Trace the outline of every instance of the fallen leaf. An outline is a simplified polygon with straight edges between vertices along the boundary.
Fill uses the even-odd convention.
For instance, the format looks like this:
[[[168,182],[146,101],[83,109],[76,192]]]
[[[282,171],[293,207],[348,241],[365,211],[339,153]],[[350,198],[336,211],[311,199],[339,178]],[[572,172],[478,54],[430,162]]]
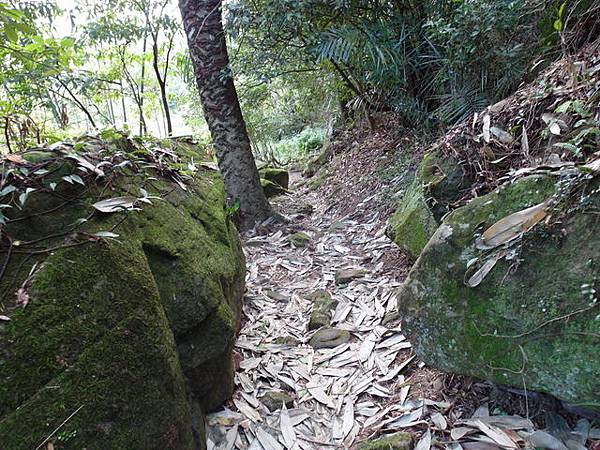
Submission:
[[[284,450],[284,447],[270,434],[261,427],[256,429],[256,436],[258,440],[265,450]]]
[[[559,439],[544,431],[538,430],[531,434],[527,439],[531,445],[538,448],[554,450],[569,450]]]
[[[21,155],[17,154],[9,154],[4,157],[4,159],[17,164],[26,164],[27,162]]]
[[[500,253],[495,255],[494,255],[484,262],[484,264],[468,279],[467,285],[471,287],[475,287],[479,285],[483,280],[495,266],[498,260],[504,255]]]
[[[488,425],[479,420],[474,421],[474,423],[483,433],[499,445],[499,446],[510,449],[518,449],[519,447],[506,433],[499,428]]]
[[[84,168],[92,171],[95,173],[99,176],[105,176],[104,172],[93,164],[83,157],[79,155],[75,154],[70,154],[65,156],[68,158],[73,159],[78,162],[79,165]]]
[[[451,438],[456,441],[457,441],[463,438],[464,436],[475,433],[476,431],[475,429],[468,427],[456,427],[458,428],[453,428],[450,432]]]
[[[284,444],[288,449],[292,449],[297,440],[295,431],[293,426],[287,409],[284,403],[280,413],[280,428],[283,439]]]
[[[491,138],[490,133],[490,129],[491,119],[489,114],[485,114],[483,117],[483,136],[484,140],[486,143],[490,143]]]
[[[415,447],[414,450],[430,450],[431,448],[431,432],[432,431],[428,430],[427,431],[419,441]]]
[[[441,430],[445,430],[447,427],[447,422],[443,415],[441,413],[437,412],[431,415],[431,419],[434,424],[437,428]]]
[[[93,204],[93,207],[97,210],[104,213],[112,213],[132,209],[136,200],[135,197],[124,196],[122,197],[118,197],[107,199],[102,200]]]
[[[547,216],[546,209],[548,205],[548,201],[536,205],[525,209],[512,214],[498,221],[486,230],[476,244],[479,249],[486,250],[491,249],[511,241],[526,232]]]

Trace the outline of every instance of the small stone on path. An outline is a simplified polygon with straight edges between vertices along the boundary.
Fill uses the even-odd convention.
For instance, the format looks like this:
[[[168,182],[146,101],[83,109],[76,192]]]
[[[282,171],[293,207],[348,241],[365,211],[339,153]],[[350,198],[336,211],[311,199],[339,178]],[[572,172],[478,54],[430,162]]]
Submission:
[[[286,408],[290,409],[294,407],[293,401],[292,397],[287,394],[283,392],[275,391],[268,391],[259,399],[267,408],[271,412],[282,408],[282,405],[285,404]]]
[[[413,450],[413,442],[411,433],[400,432],[393,434],[374,440],[364,442],[358,445],[357,450]]]
[[[335,274],[335,280],[338,285],[342,284],[346,284],[355,279],[363,277],[368,272],[364,269],[360,268],[347,268],[338,270]]]
[[[289,336],[280,336],[276,338],[273,342],[276,344],[282,345],[295,346],[299,345],[299,341],[297,338],[287,335]]]
[[[347,330],[343,330],[335,328],[323,328],[316,332],[310,339],[309,343],[312,347],[316,349],[327,348],[334,348],[342,344],[344,344],[350,341],[350,334]]]
[[[288,241],[291,243],[296,247],[304,247],[308,245],[310,243],[311,239],[306,233],[301,232],[297,232],[288,236]]]
[[[330,232],[334,232],[342,230],[346,228],[346,226],[343,222],[339,221],[335,221],[329,226],[328,231]]]
[[[281,302],[289,301],[290,297],[287,295],[273,290],[267,289],[266,289],[262,291],[266,296],[274,300]]]
[[[308,330],[315,330],[322,327],[326,327],[330,325],[331,315],[331,311],[337,306],[337,301],[334,301],[329,293],[324,290],[317,290],[305,297],[313,303],[313,308],[308,326]]]

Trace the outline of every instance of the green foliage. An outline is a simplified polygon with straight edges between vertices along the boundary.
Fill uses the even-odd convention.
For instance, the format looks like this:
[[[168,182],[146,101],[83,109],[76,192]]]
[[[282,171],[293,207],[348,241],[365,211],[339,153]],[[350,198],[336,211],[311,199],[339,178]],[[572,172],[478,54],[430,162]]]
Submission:
[[[238,54],[237,64],[245,76],[267,79],[277,76],[277,72],[314,69],[313,77],[334,76],[336,81],[331,83],[340,101],[355,111],[394,110],[402,115],[408,125],[421,127],[439,121],[446,125],[458,122],[509,94],[523,81],[536,57],[543,56],[557,41],[558,34],[568,27],[568,19],[591,2],[504,0],[493,2],[483,0],[428,0],[421,2],[406,0],[391,3],[362,1],[342,2],[335,0],[308,0],[293,2],[286,0],[238,1],[230,4],[229,27],[236,40],[243,43],[244,50]]]
[[[323,145],[326,137],[326,130],[323,128],[306,128],[296,135],[281,140],[276,142],[267,142],[257,148],[258,157],[266,161],[272,161],[281,164],[285,164],[306,161],[319,152]]]

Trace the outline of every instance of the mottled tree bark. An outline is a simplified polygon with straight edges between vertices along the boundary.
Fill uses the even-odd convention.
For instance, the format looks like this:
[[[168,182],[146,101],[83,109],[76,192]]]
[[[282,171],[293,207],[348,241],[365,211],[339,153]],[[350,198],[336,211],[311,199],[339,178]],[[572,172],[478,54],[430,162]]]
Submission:
[[[240,201],[240,210],[241,226],[246,229],[271,215],[272,211],[262,189],[249,138],[230,70],[225,37],[222,24],[221,0],[179,0],[179,4],[205,117],[209,127],[216,151],[218,161],[231,202]]]

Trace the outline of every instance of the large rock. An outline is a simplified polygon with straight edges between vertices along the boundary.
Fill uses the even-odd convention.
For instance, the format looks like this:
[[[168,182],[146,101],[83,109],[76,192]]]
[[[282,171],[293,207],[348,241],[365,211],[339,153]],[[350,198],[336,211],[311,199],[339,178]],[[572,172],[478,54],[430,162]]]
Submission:
[[[286,194],[287,190],[281,186],[271,181],[261,178],[260,181],[262,187],[266,197],[271,198],[282,194]]]
[[[539,224],[512,245],[478,286],[470,287],[466,284],[487,260],[500,256],[505,249],[479,250],[476,245],[476,235],[508,215],[545,201],[556,193],[555,179],[548,176],[535,176],[507,185],[456,210],[445,219],[421,254],[399,294],[399,307],[403,325],[420,357],[429,364],[444,370],[478,377],[505,384],[546,392],[569,402],[585,405],[600,405],[600,339],[600,312],[594,289],[600,273],[596,262],[600,256],[600,238],[597,215],[585,212],[597,211],[600,206],[596,180],[589,186],[581,187],[570,196],[564,196],[549,225]]]
[[[429,239],[434,233],[438,226],[441,219],[450,209],[451,204],[459,199],[469,183],[460,165],[451,158],[444,157],[435,151],[425,155],[415,174],[415,178],[406,191],[397,209],[388,222],[386,233],[397,245],[413,258],[417,258]]]
[[[267,180],[280,186],[284,189],[289,189],[289,173],[286,169],[278,168],[268,166],[260,169],[259,172],[261,178]]]
[[[107,163],[98,167],[105,175],[95,181],[90,169],[87,173],[57,151],[53,160],[26,166],[30,174],[40,169],[50,170],[26,182],[38,190],[30,193],[22,210],[10,209],[6,232],[14,246],[7,247],[8,238],[3,239],[3,259],[8,262],[0,282],[3,298],[0,313],[11,318],[0,322],[0,447],[15,450],[36,448],[47,436],[59,449],[203,449],[205,445],[202,413],[218,406],[230,395],[233,384],[232,349],[239,322],[245,264],[237,232],[226,216],[223,183],[218,173],[202,169],[191,178],[176,169],[188,164],[159,142],[146,147],[121,138],[115,143],[90,139],[74,146],[94,166],[102,159]],[[136,200],[137,211],[106,213],[95,211],[91,204],[105,197],[141,196],[140,187],[150,195],[151,204]],[[194,150],[187,146],[174,150],[187,156]],[[75,173],[86,185],[73,181],[63,180]],[[51,432],[69,417],[58,433]],[[42,188],[58,182],[54,189]],[[194,161],[202,160],[196,152]]]

